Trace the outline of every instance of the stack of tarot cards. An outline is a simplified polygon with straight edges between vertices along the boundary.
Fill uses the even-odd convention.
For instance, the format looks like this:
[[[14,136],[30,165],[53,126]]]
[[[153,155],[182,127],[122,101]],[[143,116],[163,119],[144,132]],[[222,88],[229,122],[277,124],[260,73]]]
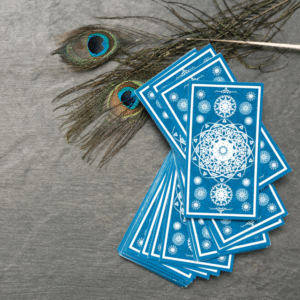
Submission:
[[[171,146],[171,149],[118,248],[119,255],[132,261],[181,287],[187,287],[197,276],[208,280],[211,275],[218,277],[221,271],[232,272],[235,254],[266,248],[271,244],[267,232],[284,224],[283,218],[288,214],[272,182],[291,171],[282,153],[262,123],[263,93],[264,87],[262,83],[238,83],[221,54],[216,54],[210,44],[199,52],[195,48],[135,91],[137,95]]]

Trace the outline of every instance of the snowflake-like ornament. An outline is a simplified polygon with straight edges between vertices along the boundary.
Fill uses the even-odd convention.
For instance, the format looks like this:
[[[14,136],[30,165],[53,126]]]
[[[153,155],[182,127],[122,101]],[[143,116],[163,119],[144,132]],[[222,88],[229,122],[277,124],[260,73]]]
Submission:
[[[193,184],[200,185],[202,181],[201,177],[197,176],[196,176],[193,181],[195,183]]]
[[[137,242],[138,246],[141,247],[142,247],[144,240],[144,238],[139,238]]]
[[[188,109],[188,100],[184,98],[182,99],[180,99],[177,104],[178,109],[183,112],[186,112]]]
[[[172,242],[176,245],[179,246],[183,244],[185,240],[185,236],[182,233],[178,232],[179,233],[175,233],[172,238]]]
[[[202,243],[202,247],[205,249],[210,249],[211,247],[211,242],[208,240],[204,240]]]
[[[244,178],[242,181],[243,186],[248,187],[251,183],[250,179],[248,178]]]
[[[236,196],[237,200],[241,201],[242,202],[247,200],[249,196],[249,194],[247,190],[242,188],[240,190],[239,188],[236,192]]]
[[[174,230],[180,230],[181,228],[181,223],[179,222],[174,222],[173,227]]]
[[[244,212],[246,212],[250,211],[251,207],[250,203],[246,202],[244,202],[241,207]]]
[[[194,210],[196,210],[200,209],[201,205],[201,204],[198,200],[194,200],[196,201],[193,201],[191,205]]]
[[[204,90],[198,90],[196,93],[196,97],[201,100],[204,99],[206,94]]]
[[[215,66],[212,71],[215,76],[216,76],[220,75],[222,71],[221,67],[217,66]]]
[[[251,125],[253,123],[253,119],[250,117],[246,117],[244,121],[246,125]]]
[[[201,200],[205,199],[207,195],[207,190],[203,187],[199,187],[195,189],[194,195],[196,199]]]
[[[212,189],[210,193],[210,195],[212,202],[218,206],[224,206],[230,203],[232,199],[233,194],[231,189],[228,185],[219,183],[221,184],[219,184],[215,185]]]
[[[148,98],[152,100],[154,100],[156,98],[154,92],[153,91],[149,91],[148,94]]]
[[[204,225],[204,221],[201,217],[198,221],[199,225]]]
[[[274,213],[277,209],[277,207],[274,203],[270,203],[272,204],[269,204],[267,208],[269,212]]]
[[[196,118],[196,122],[200,124],[204,122],[204,119],[203,115],[198,115]]]
[[[273,160],[273,162],[272,160],[269,164],[270,169],[275,170],[277,169],[279,165],[278,162]]]
[[[248,102],[244,102],[240,104],[239,110],[243,115],[247,115],[251,113],[252,109],[252,105]]]
[[[162,116],[164,119],[168,119],[169,118],[168,114],[164,111],[162,114]]]
[[[256,98],[256,96],[254,92],[248,92],[246,96],[247,100],[252,101]]]
[[[264,193],[260,193],[258,198],[259,200],[259,205],[262,206],[266,206],[269,202],[269,197],[268,195]]]
[[[220,262],[225,262],[227,259],[227,257],[225,256],[221,256],[216,259]]]
[[[198,110],[202,113],[208,113],[211,109],[211,104],[206,100],[201,100],[203,101],[199,102],[198,106]]]
[[[260,152],[260,162],[263,164],[265,164],[269,162],[271,157],[271,156],[268,151],[264,151],[266,150]]]
[[[223,231],[224,234],[226,235],[230,235],[232,232],[232,227],[227,225],[228,226],[224,226]]]
[[[219,117],[224,118],[228,118],[232,116],[235,113],[236,109],[236,101],[231,96],[227,95],[223,95],[219,97],[216,100],[214,104],[214,108],[215,112]]]
[[[170,101],[175,102],[179,99],[177,98],[179,98],[177,93],[174,92],[170,94],[169,99]]]
[[[168,251],[171,255],[175,255],[177,252],[177,247],[175,245],[171,245],[170,247],[169,245]]]

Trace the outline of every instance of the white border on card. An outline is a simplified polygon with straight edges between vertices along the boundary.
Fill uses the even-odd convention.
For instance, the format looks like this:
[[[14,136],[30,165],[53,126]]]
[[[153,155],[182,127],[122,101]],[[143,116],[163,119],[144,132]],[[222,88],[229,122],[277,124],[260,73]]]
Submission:
[[[175,261],[185,262],[199,265],[203,265],[215,267],[225,269],[230,269],[232,257],[232,254],[228,255],[228,264],[226,265],[219,265],[211,263],[194,261],[190,260],[182,259],[178,258],[168,257],[165,255],[166,251],[167,242],[170,224],[170,222],[172,211],[174,199],[174,189],[175,191],[174,185],[176,188],[176,184],[175,175],[174,180],[174,182],[172,194],[172,198],[170,200],[170,204],[167,222],[167,226],[164,241],[164,246],[162,250],[162,258]]]
[[[148,234],[147,232],[147,237],[144,245],[143,246],[142,250],[142,254],[147,255],[150,253],[148,252],[146,252],[147,245],[148,245],[155,222],[159,211],[163,200],[164,196],[167,198],[169,197],[170,190],[173,177],[173,174],[171,174],[170,179],[170,183],[169,181],[168,188],[167,185],[167,181],[165,186],[159,201],[159,203],[156,211],[150,227],[149,230]],[[167,187],[167,191],[166,196],[165,195],[166,186]]]
[[[279,198],[278,198],[276,193],[271,185],[269,185],[269,187],[277,203],[277,204],[280,208],[280,212],[261,222],[258,222],[256,225],[252,226],[245,230],[227,239],[224,238],[215,220],[213,219],[212,218],[212,223],[213,223],[223,243],[224,243],[228,242],[235,238],[240,236],[257,227],[276,218],[279,218],[284,212],[284,210]]]
[[[216,55],[211,48],[202,53],[187,64],[180,68],[178,70],[171,74],[167,77],[158,82],[157,84],[153,85],[155,92],[158,92],[158,86],[162,84],[167,80],[173,76],[180,72],[185,68],[189,66],[189,65],[193,63],[197,60],[201,58],[208,53],[210,53],[212,54],[212,58],[216,56]]]
[[[268,136],[262,127],[261,130],[263,134],[273,151],[280,162],[282,164],[283,168],[283,169],[272,175],[263,181],[259,183],[259,186],[263,185],[263,184],[287,170],[287,167],[281,158],[279,154],[273,144],[270,140]]]
[[[169,103],[169,102],[166,97],[165,94],[169,92],[173,89],[190,79],[194,76],[215,64],[219,62],[222,66],[228,76],[231,81],[231,82],[235,82],[230,73],[226,67],[221,57],[219,57],[199,70],[195,72],[190,72],[194,74],[192,74],[168,89],[162,93],[161,94],[162,97],[165,102],[169,108],[177,122],[181,128],[183,132],[184,132],[186,136],[187,134],[185,126],[183,126],[176,114]]]
[[[140,231],[143,224],[144,224],[145,220],[147,217],[154,203],[155,202],[158,195],[162,187],[166,177],[166,175],[165,175],[162,181],[153,198],[142,220],[131,242],[129,248],[139,253],[140,253],[140,249],[133,247],[133,245]]]
[[[258,193],[257,188],[257,177],[258,155],[258,148],[260,124],[261,104],[261,86],[239,85],[233,85],[221,84],[217,85],[213,84],[209,84],[193,83],[192,86],[191,96],[190,111],[190,127],[188,146],[189,144],[188,159],[187,184],[186,211],[187,215],[189,214],[203,216],[216,216],[216,213],[198,213],[189,211],[190,205],[190,185],[191,157],[191,151],[192,129],[193,117],[194,95],[194,91],[195,87],[204,87],[228,88],[249,88],[258,90],[257,109],[256,140],[255,156],[254,185],[254,199],[255,199],[253,207],[253,214],[235,214],[223,213],[222,216],[227,217],[256,217],[257,193]]]

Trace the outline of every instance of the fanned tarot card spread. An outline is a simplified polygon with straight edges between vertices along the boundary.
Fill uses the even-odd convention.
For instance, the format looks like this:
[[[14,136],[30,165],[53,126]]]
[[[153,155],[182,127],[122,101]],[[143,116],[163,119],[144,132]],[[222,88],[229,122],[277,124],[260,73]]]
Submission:
[[[258,201],[259,209],[259,217],[257,221],[240,221],[224,219],[222,220],[208,220],[206,221],[219,247],[225,247],[231,245],[235,242],[237,242],[255,235],[270,231],[270,230],[283,225],[279,220],[288,215],[288,213],[281,200],[274,186],[270,185],[259,193]]]
[[[231,272],[233,264],[233,255],[219,256],[216,258],[205,261],[197,261],[195,257],[195,253],[189,234],[187,224],[185,219],[180,211],[180,207],[178,195],[176,192],[176,188],[178,185],[177,170],[173,179],[171,196],[167,204],[164,216],[165,222],[163,228],[160,262],[167,263],[182,266],[182,265],[187,266],[210,268],[210,267],[221,270]]]
[[[260,132],[263,95],[263,84],[257,83],[194,83],[190,81],[190,101],[187,132],[186,187],[186,196],[185,217],[202,218],[253,220],[257,220],[258,176],[258,152],[260,140]]]
[[[166,139],[172,147],[177,145],[178,146],[176,141],[173,136],[174,126],[165,111],[163,110],[160,102],[157,98],[154,90],[150,87],[152,83],[157,81],[158,79],[162,78],[162,82],[165,84],[169,83],[181,76],[187,72],[191,72],[200,65],[205,63],[209,58],[215,57],[215,52],[210,44],[198,52],[194,53],[188,52],[183,58],[179,60],[174,63],[164,71],[160,73],[145,84],[135,91],[135,93],[143,104],[154,121]]]
[[[158,198],[164,186],[165,182],[167,182],[166,177],[168,177],[168,170],[172,162],[170,153],[166,159],[148,192],[138,211],[126,233],[118,248],[119,255],[130,260],[167,279],[180,287],[185,287],[191,283],[198,274],[194,275],[190,270],[185,270],[181,267],[171,266],[152,261],[150,262],[139,257],[140,249],[143,243],[143,241],[145,222],[155,202]]]

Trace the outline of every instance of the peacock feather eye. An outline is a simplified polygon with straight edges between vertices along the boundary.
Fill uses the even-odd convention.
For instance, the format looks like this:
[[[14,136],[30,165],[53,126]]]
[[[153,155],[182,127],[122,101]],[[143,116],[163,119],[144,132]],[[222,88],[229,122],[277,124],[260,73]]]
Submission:
[[[134,91],[138,88],[143,84],[142,82],[131,80],[133,81],[125,81],[118,85],[116,87],[109,95],[107,103],[107,107],[112,115],[116,117],[120,117],[124,119],[135,116],[140,113],[144,109],[138,97],[135,95]]]
[[[71,65],[74,69],[79,70],[85,70],[90,69],[102,64],[108,60],[120,47],[121,43],[117,36],[111,32],[107,30],[88,30],[81,32],[76,34],[76,33],[70,34],[72,35],[65,40],[63,46],[62,46],[51,54],[58,54],[61,56],[62,60]]]

